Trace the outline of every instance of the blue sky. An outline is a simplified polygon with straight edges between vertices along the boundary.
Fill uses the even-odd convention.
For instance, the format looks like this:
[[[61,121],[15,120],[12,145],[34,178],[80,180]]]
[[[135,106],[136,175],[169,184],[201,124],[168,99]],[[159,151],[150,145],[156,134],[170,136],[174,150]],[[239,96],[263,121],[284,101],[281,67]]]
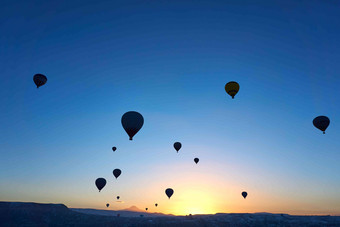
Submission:
[[[125,203],[112,207],[118,209],[131,205],[142,207],[157,200],[167,202],[167,207],[159,201],[161,211],[182,214],[199,206],[198,212],[252,212],[325,213],[340,214],[340,167],[339,116],[340,52],[340,3],[336,1],[257,1],[111,1],[61,1],[53,3],[44,1],[2,1],[0,9],[0,64],[1,68],[0,99],[0,144],[1,148],[0,171],[0,200],[11,200],[64,203],[69,206],[101,208],[119,192]],[[145,124],[132,143],[119,123],[121,116],[132,109],[144,115]],[[321,114],[332,119],[325,136],[312,126],[312,119]],[[225,92],[224,85],[229,81],[238,81],[241,89],[233,101]],[[44,73],[48,78],[47,84],[37,90],[32,79],[35,73]],[[210,200],[191,204],[180,190],[202,197],[213,196]],[[100,195],[94,186],[96,177],[105,177],[109,183]],[[173,204],[166,200],[164,190],[172,186],[175,191]],[[123,169],[121,177],[114,181],[111,171],[116,168]],[[172,146],[177,140],[184,146],[178,155]],[[249,203],[239,199],[242,190],[248,190]],[[200,157],[200,164],[193,166],[195,157]],[[113,154],[111,146],[117,146],[117,151]],[[217,205],[205,209],[207,203]],[[269,203],[275,198],[276,204]]]

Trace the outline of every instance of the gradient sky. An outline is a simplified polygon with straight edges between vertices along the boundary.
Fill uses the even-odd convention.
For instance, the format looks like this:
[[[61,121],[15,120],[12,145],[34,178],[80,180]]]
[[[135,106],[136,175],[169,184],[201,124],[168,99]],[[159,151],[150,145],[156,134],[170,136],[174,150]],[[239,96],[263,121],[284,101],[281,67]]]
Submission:
[[[69,207],[106,209],[105,204],[110,203],[110,209],[123,209],[133,205],[151,211],[177,214],[229,212],[266,212],[298,214],[340,214],[340,104],[340,13],[340,2],[336,0],[302,1],[175,1],[53,1],[5,1],[0,2],[0,150],[0,200],[63,203]],[[131,142],[121,125],[121,115],[130,110],[139,111],[146,121],[140,131]],[[327,115],[332,122],[324,135],[312,125],[313,118],[320,115]],[[234,100],[224,92],[224,84],[233,80],[239,82],[240,90]],[[49,78],[46,85],[37,90],[32,79],[35,73],[43,73]],[[93,183],[97,177],[104,177],[109,181],[100,194]],[[176,191],[170,201],[163,191],[170,186]],[[111,173],[116,167],[123,171],[117,181]],[[183,143],[178,155],[172,147],[177,140]],[[246,201],[241,196],[242,190],[249,192]],[[196,157],[201,158],[197,166],[192,159]],[[117,195],[121,197],[122,203],[114,202]],[[115,153],[111,151],[111,146],[118,146]]]

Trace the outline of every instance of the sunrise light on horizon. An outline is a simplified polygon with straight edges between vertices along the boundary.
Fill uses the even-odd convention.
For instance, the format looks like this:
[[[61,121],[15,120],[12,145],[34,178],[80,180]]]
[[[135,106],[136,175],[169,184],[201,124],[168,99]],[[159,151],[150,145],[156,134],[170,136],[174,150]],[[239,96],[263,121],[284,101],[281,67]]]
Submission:
[[[251,213],[262,212],[313,215],[340,215],[340,142],[338,138],[340,130],[340,95],[338,86],[340,82],[340,15],[340,4],[330,1],[260,1],[256,4],[251,1],[198,1],[194,3],[187,1],[60,1],[52,3],[38,0],[35,5],[27,1],[5,3],[0,10],[1,23],[0,50],[1,75],[0,94],[0,143],[1,147],[0,170],[0,201],[16,201],[46,203],[61,203],[72,208],[88,208],[108,210],[120,210],[135,206],[150,213],[157,212],[178,215],[228,213]],[[122,116],[129,111],[136,111],[143,116],[144,124],[131,141],[122,124]],[[326,115],[331,120],[325,134],[313,125],[313,118]],[[225,84],[231,81],[237,82],[240,88],[234,99],[225,91]],[[37,88],[33,76],[39,73],[46,75],[47,83]],[[95,184],[96,178],[105,178],[107,183],[100,193]],[[117,179],[112,174],[113,169],[120,169],[122,173]],[[168,187],[175,191],[169,200],[165,193]],[[173,148],[176,141],[183,145],[178,152]],[[244,190],[249,194],[245,199],[241,194]],[[199,158],[197,165],[193,158]]]

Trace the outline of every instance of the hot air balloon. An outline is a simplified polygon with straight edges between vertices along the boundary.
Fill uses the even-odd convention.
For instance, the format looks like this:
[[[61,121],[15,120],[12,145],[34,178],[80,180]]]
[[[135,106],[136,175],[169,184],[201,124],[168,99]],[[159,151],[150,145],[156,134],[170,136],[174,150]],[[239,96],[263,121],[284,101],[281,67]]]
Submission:
[[[324,132],[322,133],[325,134],[325,130],[326,130],[330,123],[330,121],[328,117],[324,116],[319,116],[315,118],[314,117],[313,124],[314,126],[320,130]]]
[[[121,170],[119,169],[114,169],[113,171],[113,175],[117,178],[116,179],[121,175]]]
[[[178,154],[178,152],[181,148],[182,146],[180,142],[175,142],[173,146],[174,146],[174,147],[177,152]]]
[[[166,194],[169,198],[170,200],[170,198],[173,194],[174,193],[173,189],[169,188],[168,187],[165,191]]]
[[[158,205],[156,202],[155,206],[157,207]]]
[[[98,188],[99,192],[103,189],[106,184],[106,180],[103,178],[100,178],[96,179],[95,183],[97,188]]]
[[[116,151],[117,148],[116,147],[112,147],[112,150],[115,151]]]
[[[128,111],[130,112],[126,112],[122,117],[121,122],[124,129],[129,136],[129,139],[132,140],[133,136],[141,129],[144,123],[144,119],[142,115],[140,113],[133,111]]]
[[[148,209],[149,208],[145,208],[146,212]]]
[[[244,191],[241,193],[244,198],[245,200],[247,196],[247,192]]]
[[[120,198],[120,196],[117,196],[117,200],[121,199]]]
[[[109,204],[107,202],[106,207],[109,207]]]
[[[195,158],[194,161],[196,164],[200,161],[199,160],[198,158]]]
[[[238,92],[240,87],[238,83],[233,81],[229,82],[225,85],[225,90],[232,98],[233,100],[234,98],[234,97]]]
[[[41,74],[35,74],[33,78],[33,80],[37,87],[38,88],[43,85],[47,82],[47,77],[45,75]]]

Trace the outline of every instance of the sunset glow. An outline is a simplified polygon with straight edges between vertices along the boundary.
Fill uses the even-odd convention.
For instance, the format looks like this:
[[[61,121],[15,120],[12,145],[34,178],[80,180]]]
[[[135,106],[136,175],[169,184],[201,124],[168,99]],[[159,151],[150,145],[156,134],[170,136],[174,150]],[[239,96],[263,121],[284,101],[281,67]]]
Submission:
[[[149,213],[162,213],[174,215],[265,212],[295,214],[340,215],[340,63],[340,3],[336,1],[212,1],[59,1],[52,3],[38,0],[33,3],[29,1],[2,3],[0,9],[1,26],[0,47],[1,80],[0,87],[0,148],[0,201],[16,201],[66,204],[70,208],[88,208],[108,210],[123,210],[134,206]],[[330,123],[325,134],[313,124],[313,119],[323,115],[329,117]],[[35,74],[45,74],[47,79],[38,89],[33,78]],[[122,125],[122,116],[130,111],[138,112],[138,118],[129,117]],[[104,177],[107,183],[99,193],[95,180]],[[232,90],[233,98],[225,89],[227,82],[232,82]],[[165,193],[168,187],[175,191],[169,200]],[[178,153],[174,147],[174,142],[180,142],[182,146]],[[143,121],[138,132],[131,125],[139,123]],[[113,174],[114,168],[122,171],[117,178]],[[245,199],[241,194],[244,190],[249,194]],[[197,165],[193,158],[199,158]]]

